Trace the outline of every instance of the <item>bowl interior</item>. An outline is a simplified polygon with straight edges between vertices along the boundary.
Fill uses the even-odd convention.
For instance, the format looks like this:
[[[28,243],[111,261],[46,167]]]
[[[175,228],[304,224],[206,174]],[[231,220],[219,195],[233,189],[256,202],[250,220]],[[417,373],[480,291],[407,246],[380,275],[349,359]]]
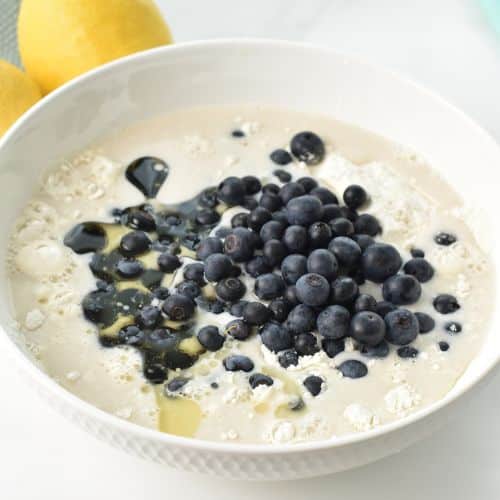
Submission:
[[[159,113],[193,106],[255,103],[329,115],[337,119],[350,122],[412,148],[428,160],[471,206],[482,208],[485,214],[494,214],[496,210],[497,185],[490,182],[490,172],[500,164],[500,150],[490,137],[460,112],[426,91],[389,73],[323,49],[287,43],[259,41],[218,41],[188,44],[154,50],[113,63],[87,75],[51,94],[25,116],[0,142],[0,206],[5,228],[9,228],[35,188],[42,169],[90,145],[103,135]],[[500,355],[500,337],[495,333],[500,325],[499,314],[494,311],[490,329],[480,352],[448,397],[475,381],[496,362]],[[496,262],[500,260],[497,240],[500,233],[500,218],[482,216],[475,223],[480,243]],[[4,266],[0,266],[0,321],[7,333],[15,340],[16,332],[11,321]],[[0,261],[5,259],[8,230],[0,233]]]

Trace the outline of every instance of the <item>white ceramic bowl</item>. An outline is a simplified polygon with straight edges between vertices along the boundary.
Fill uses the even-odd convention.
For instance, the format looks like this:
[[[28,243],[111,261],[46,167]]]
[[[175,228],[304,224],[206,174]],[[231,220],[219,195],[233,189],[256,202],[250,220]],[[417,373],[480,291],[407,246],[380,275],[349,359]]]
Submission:
[[[500,149],[488,135],[459,111],[429,92],[393,74],[326,49],[285,42],[228,40],[184,44],[152,50],[111,63],[77,79],[51,94],[31,110],[0,141],[0,209],[4,228],[9,226],[28,199],[38,179],[39,170],[89,145],[103,134],[160,112],[200,105],[258,103],[326,114],[358,125],[413,148],[427,158],[468,201],[494,215],[498,207],[498,186],[491,182],[490,173],[500,165]],[[163,434],[129,423],[97,409],[67,392],[32,364],[24,353],[11,319],[5,282],[5,270],[1,265],[0,312],[2,353],[10,353],[21,374],[40,395],[67,417],[99,438],[124,450],[173,467],[241,479],[289,479],[330,473],[361,465],[398,451],[429,434],[472,401],[481,383],[497,364],[500,356],[499,313],[495,311],[483,348],[456,386],[443,400],[404,419],[368,432],[347,436],[336,440],[292,445],[245,445],[206,442]],[[488,222],[490,241],[482,240],[496,261],[500,260],[497,241],[500,230],[500,217],[492,218]],[[8,234],[5,230],[0,233],[0,261],[4,260]]]

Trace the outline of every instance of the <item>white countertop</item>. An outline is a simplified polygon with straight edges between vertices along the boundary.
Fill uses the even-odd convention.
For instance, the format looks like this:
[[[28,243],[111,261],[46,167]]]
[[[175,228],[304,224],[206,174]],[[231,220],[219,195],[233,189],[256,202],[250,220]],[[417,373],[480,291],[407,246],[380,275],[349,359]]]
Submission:
[[[0,498],[5,500],[32,499],[48,500],[133,499],[267,499],[382,499],[387,500],[414,499],[437,500],[460,499],[489,500],[499,497],[500,479],[500,376],[496,377],[484,391],[478,403],[434,436],[392,457],[359,469],[327,477],[274,484],[230,482],[174,471],[127,456],[93,439],[45,406],[37,396],[12,376],[11,366],[0,363],[0,387],[2,398],[0,417]],[[478,7],[479,0],[302,0],[247,0],[158,0],[178,41],[203,38],[247,36],[301,40],[328,45],[348,54],[354,54],[399,71],[433,89],[464,110],[500,141],[499,89],[500,85],[500,38],[494,35]]]

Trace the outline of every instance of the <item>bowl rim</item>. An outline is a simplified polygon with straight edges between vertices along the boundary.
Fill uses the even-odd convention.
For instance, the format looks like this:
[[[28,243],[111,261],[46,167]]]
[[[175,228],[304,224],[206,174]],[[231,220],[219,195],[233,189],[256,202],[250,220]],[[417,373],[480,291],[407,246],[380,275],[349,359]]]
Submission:
[[[103,410],[80,398],[59,384],[33,362],[28,357],[0,325],[1,336],[12,356],[14,362],[24,369],[38,384],[42,384],[46,390],[69,405],[74,406],[88,417],[101,421],[121,432],[164,445],[169,445],[201,451],[237,455],[265,455],[296,454],[338,448],[361,442],[366,442],[382,437],[418,422],[439,411],[462,396],[500,365],[500,351],[473,377],[468,381],[454,395],[449,393],[439,400],[420,410],[390,423],[384,424],[371,430],[347,434],[342,436],[322,440],[301,442],[294,444],[253,444],[212,441],[172,435],[125,420]],[[194,51],[221,48],[228,48],[238,50],[242,48],[255,49],[266,46],[270,49],[292,50],[303,50],[338,58],[347,63],[367,68],[412,88],[429,99],[433,100],[463,121],[490,142],[492,147],[497,149],[500,159],[500,146],[491,135],[464,112],[436,93],[394,70],[390,70],[359,57],[348,55],[323,45],[275,39],[242,37],[244,38],[220,38],[205,40],[197,40],[158,47],[132,54],[104,64],[71,80],[45,96],[19,118],[0,139],[0,155],[8,143],[31,118],[61,95],[104,74],[111,73],[117,68],[133,65],[143,60],[173,53],[187,53]]]

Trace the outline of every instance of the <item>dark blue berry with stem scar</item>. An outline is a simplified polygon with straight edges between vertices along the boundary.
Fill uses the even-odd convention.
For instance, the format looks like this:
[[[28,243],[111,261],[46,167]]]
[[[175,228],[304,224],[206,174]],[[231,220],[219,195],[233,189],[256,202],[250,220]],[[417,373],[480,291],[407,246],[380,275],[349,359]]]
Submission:
[[[148,198],[154,198],[167,178],[169,173],[169,167],[163,160],[153,157],[141,157],[132,162],[127,168],[125,173],[127,180],[137,188]]]
[[[356,233],[361,234],[366,234],[373,237],[382,232],[382,229],[378,219],[370,214],[362,214],[354,221],[354,228]]]
[[[196,262],[195,263],[187,264],[184,268],[183,273],[183,277],[187,280],[193,281],[201,286],[205,285],[204,274],[204,264]]]
[[[310,177],[302,177],[297,180],[298,183],[302,185],[307,193],[311,192],[310,191],[318,186],[318,184],[316,180]]]
[[[263,274],[271,273],[272,267],[268,262],[268,261],[264,255],[257,255],[245,264],[246,273],[255,278]]]
[[[359,294],[359,288],[355,280],[349,277],[340,277],[334,281],[331,285],[331,293],[330,297],[332,304],[338,305],[342,305],[348,307],[352,305]]]
[[[257,207],[248,214],[247,223],[249,228],[256,232],[260,231],[261,227],[268,221],[272,220],[272,213],[268,209],[261,207]]]
[[[304,187],[300,184],[296,182],[289,182],[282,187],[278,193],[284,205],[285,205],[292,199],[306,194]]]
[[[263,304],[259,302],[250,302],[245,305],[243,312],[243,319],[249,324],[258,326],[262,325],[271,319],[272,313],[268,307]]]
[[[383,300],[378,302],[376,308],[375,312],[384,318],[388,313],[397,309],[397,306],[387,301]]]
[[[296,351],[292,350],[286,350],[284,351],[279,353],[278,357],[278,361],[281,366],[286,369],[290,366],[297,366],[299,361],[299,357]]]
[[[136,322],[141,328],[152,329],[156,328],[161,323],[162,319],[161,312],[157,307],[153,306],[144,306],[137,315],[135,319]]]
[[[389,344],[384,340],[378,344],[374,346],[366,345],[362,345],[360,349],[360,353],[364,356],[370,358],[376,358],[381,359],[387,357],[389,354]]]
[[[303,382],[303,384],[308,391],[312,396],[316,396],[321,393],[322,386],[324,382],[322,378],[318,376],[313,375],[309,375]]]
[[[244,296],[246,292],[246,288],[243,282],[239,278],[229,277],[231,278],[226,278],[218,282],[216,286],[216,293],[219,298],[224,301],[230,302],[234,302],[239,300]]]
[[[316,318],[316,314],[312,308],[303,304],[299,304],[292,309],[288,315],[284,326],[294,335],[310,332],[315,329]]]
[[[260,331],[261,342],[271,351],[276,353],[291,348],[293,344],[293,340],[292,336],[285,326],[279,323],[272,321],[265,324]]]
[[[378,283],[382,283],[388,278],[396,274],[402,266],[402,260],[400,255],[396,248],[391,245],[380,243],[376,243],[369,246],[363,253],[361,259],[362,268],[365,276],[368,280]]]
[[[307,271],[310,273],[315,273],[325,277],[329,281],[334,280],[337,276],[339,267],[335,256],[329,251],[325,249],[316,249],[310,253],[307,259]]]
[[[293,306],[297,306],[300,302],[297,296],[297,292],[296,287],[295,285],[289,285],[285,290],[283,297],[284,298]]]
[[[199,285],[195,282],[190,280],[186,280],[178,284],[176,288],[176,292],[180,294],[189,297],[192,301],[201,294],[201,290]]]
[[[319,334],[326,338],[339,339],[348,335],[351,318],[350,312],[345,307],[338,305],[329,306],[322,311],[321,311],[317,318],[316,323]]]
[[[292,178],[291,174],[288,172],[282,169],[278,169],[273,171],[273,175],[277,177],[278,178],[280,182],[285,183],[290,182]]]
[[[367,366],[363,362],[356,360],[346,360],[340,364],[337,368],[342,374],[345,377],[354,379],[361,378],[367,375],[368,371]]]
[[[327,248],[333,236],[332,231],[329,225],[324,222],[320,221],[316,222],[309,226],[308,230],[309,242],[310,248]]]
[[[230,309],[230,314],[236,317],[241,317],[243,316],[243,312],[245,305],[249,302],[242,300],[235,303],[231,304]]]
[[[144,332],[136,325],[130,325],[121,329],[118,334],[118,339],[120,343],[133,346],[139,346],[143,343],[145,336]]]
[[[149,237],[145,232],[141,231],[134,231],[129,233],[128,233],[122,237],[119,248],[121,253],[126,256],[129,257],[140,255],[146,252],[150,249],[151,245],[151,241]]]
[[[272,267],[280,265],[283,260],[286,256],[288,252],[286,246],[281,241],[277,240],[270,240],[265,242],[262,251],[267,263]]]
[[[361,249],[357,243],[351,239],[346,237],[335,237],[330,243],[328,247],[329,251],[335,256],[340,266],[347,268],[351,268],[359,263],[362,253]]]
[[[167,392],[172,393],[180,391],[189,381],[189,379],[188,378],[179,376],[175,378],[168,382],[166,386]]]
[[[292,306],[286,299],[282,298],[278,298],[271,301],[269,305],[269,309],[273,315],[273,319],[279,322],[284,322],[287,318],[292,308]]]
[[[268,209],[269,211],[273,212],[280,209],[283,205],[281,198],[277,194],[269,193],[264,193],[259,200],[259,205],[264,208]]]
[[[425,257],[425,253],[423,250],[416,248],[412,248],[410,252],[412,257],[415,258],[423,258]]]
[[[396,275],[387,279],[384,283],[382,289],[384,299],[396,305],[407,305],[412,304],[418,301],[421,295],[422,291],[420,283],[411,275]]]
[[[206,279],[211,282],[219,281],[230,276],[232,268],[232,264],[231,260],[227,255],[220,253],[214,253],[207,257],[204,267],[205,275]]]
[[[261,373],[253,373],[249,378],[249,383],[252,389],[254,389],[260,385],[271,386],[272,386],[274,382],[272,378],[268,376]]]
[[[293,225],[286,228],[282,241],[285,245],[289,252],[296,253],[305,253],[309,245],[308,236],[306,228],[298,225]]]
[[[316,196],[304,195],[290,200],[286,206],[289,224],[296,225],[308,226],[317,221],[321,220],[322,212],[322,203]]]
[[[319,199],[323,205],[338,204],[338,198],[333,192],[326,188],[322,187],[317,187],[312,189],[309,194]]]
[[[203,347],[209,351],[217,351],[221,349],[224,343],[225,339],[219,332],[219,330],[216,326],[212,325],[208,325],[203,327],[198,331],[197,338],[200,343]]]
[[[457,240],[456,236],[450,233],[442,232],[440,232],[434,236],[434,241],[439,245],[445,246],[449,246],[456,242]]]
[[[449,322],[445,324],[445,330],[449,333],[453,335],[460,333],[462,330],[462,326],[460,323],[456,322]]]
[[[245,190],[246,195],[255,195],[261,190],[262,186],[260,181],[257,177],[253,176],[245,176],[240,180],[242,180]]]
[[[329,358],[333,358],[345,350],[345,343],[344,339],[323,338],[321,342],[321,346],[323,350]]]
[[[433,305],[437,312],[444,314],[450,314],[455,312],[460,309],[460,305],[455,297],[449,294],[439,294],[433,301]]]
[[[294,338],[294,344],[296,352],[301,356],[309,356],[314,354],[319,351],[316,338],[312,333],[301,333]]]
[[[270,159],[276,164],[282,166],[287,165],[293,161],[293,159],[289,152],[283,149],[275,149],[270,155]]]
[[[406,345],[412,342],[417,336],[419,332],[419,324],[415,315],[410,311],[406,309],[397,309],[397,310],[390,312],[385,316],[386,330],[386,340],[393,344],[400,345]]]
[[[236,262],[244,262],[250,260],[254,253],[255,245],[254,233],[253,233],[247,229],[239,227],[240,228],[234,228],[232,232],[224,239],[224,253],[228,255],[233,260]]]
[[[250,336],[251,332],[250,325],[241,319],[237,319],[230,322],[226,325],[225,330],[225,334],[230,336],[238,340],[246,340]]]
[[[354,226],[352,222],[346,218],[340,217],[329,221],[329,225],[331,229],[333,237],[344,236],[349,236],[354,234]]]
[[[182,264],[178,256],[168,253],[163,253],[158,256],[157,262],[160,270],[165,273],[171,273],[181,266]]]
[[[234,206],[241,205],[243,202],[246,194],[245,185],[242,180],[236,177],[228,177],[221,182],[218,187],[217,191],[217,195],[218,199],[230,206]]]
[[[210,255],[216,253],[223,253],[223,245],[221,240],[217,237],[207,237],[201,241],[196,250],[196,255],[197,259],[201,260],[205,260]]]
[[[364,188],[358,185],[351,185],[346,188],[343,194],[343,199],[345,204],[349,207],[353,209],[357,209],[363,206],[367,202],[368,196]]]
[[[425,313],[421,312],[415,312],[415,315],[417,319],[419,326],[419,333],[421,334],[425,334],[431,332],[435,327],[435,322],[433,318],[429,315]]]
[[[193,301],[185,295],[177,294],[173,294],[168,297],[164,302],[162,306],[163,311],[171,320],[176,321],[183,321],[189,319],[193,316],[195,310],[195,306]]]
[[[139,261],[135,259],[121,258],[116,264],[116,269],[117,273],[122,277],[127,279],[131,279],[135,278],[139,276],[143,273],[144,269],[143,264]]]
[[[248,214],[244,212],[242,212],[235,214],[231,219],[231,226],[232,228],[239,227],[248,227]]]
[[[321,275],[314,273],[309,273],[299,278],[296,284],[297,290],[297,297],[302,303],[314,307],[323,305],[327,303],[330,293],[330,286],[328,281]]]
[[[260,299],[265,300],[271,300],[280,297],[283,293],[285,289],[285,284],[282,278],[276,274],[269,273],[260,276],[255,280],[254,289],[255,293]]]
[[[311,131],[305,131],[297,134],[292,138],[290,146],[291,151],[294,157],[308,165],[317,165],[322,161],[325,155],[325,147],[321,138]]]
[[[371,236],[363,234],[355,234],[350,236],[359,246],[362,252],[363,252],[371,245],[375,243],[375,241]]]
[[[232,355],[227,357],[223,361],[223,365],[227,371],[240,371],[249,372],[254,369],[254,364],[252,360],[248,357],[243,355]]]
[[[385,336],[386,328],[384,321],[380,316],[373,312],[367,311],[363,311],[355,314],[351,321],[350,328],[350,335],[356,340],[363,344],[374,346],[379,344]]]
[[[442,352],[444,352],[448,351],[450,347],[448,343],[444,341],[440,341],[438,344],[439,348]]]
[[[425,283],[432,279],[434,275],[434,269],[428,261],[423,258],[413,258],[404,265],[403,270],[406,274],[414,276],[420,283]]]
[[[285,257],[281,264],[281,271],[283,278],[287,284],[295,284],[299,278],[303,275],[307,273],[307,259],[304,255],[298,254],[291,254]]]
[[[259,234],[261,239],[264,243],[272,239],[280,240],[285,232],[286,227],[280,221],[270,220],[263,225],[260,230]]]
[[[417,357],[419,353],[418,349],[415,348],[411,346],[403,346],[397,349],[397,353],[400,358],[407,359],[413,359]]]
[[[376,299],[372,296],[368,294],[360,294],[356,300],[354,304],[354,311],[359,312],[366,311],[377,312],[377,303]]]

